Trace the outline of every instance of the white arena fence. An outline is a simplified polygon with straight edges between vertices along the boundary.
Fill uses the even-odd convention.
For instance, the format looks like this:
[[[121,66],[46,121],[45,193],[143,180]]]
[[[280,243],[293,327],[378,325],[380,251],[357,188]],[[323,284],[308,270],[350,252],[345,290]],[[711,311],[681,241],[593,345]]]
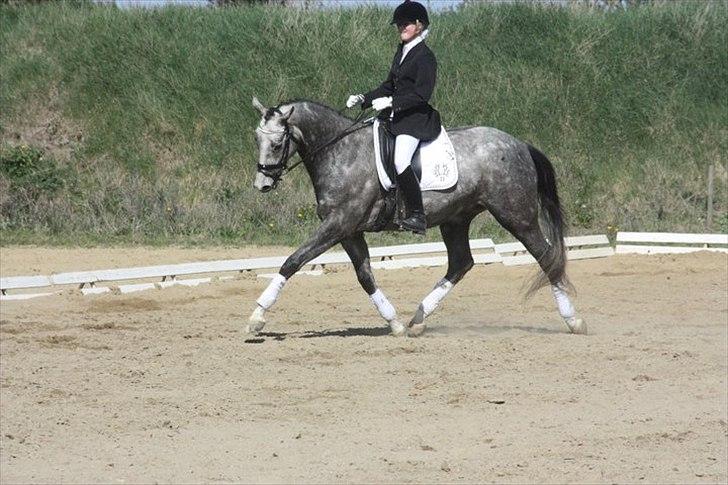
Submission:
[[[27,290],[68,285],[78,286],[83,294],[93,294],[115,291],[125,293],[177,285],[194,286],[216,280],[233,279],[230,275],[224,276],[197,278],[178,278],[184,276],[220,273],[264,271],[279,268],[288,256],[200,262],[154,266],[61,273],[48,276],[23,276],[0,278],[0,300],[20,300],[49,295],[57,292],[28,293]],[[577,236],[565,238],[568,260],[596,258],[628,253],[647,254],[682,253],[705,250],[728,252],[728,234],[692,234],[619,232],[616,248],[612,247],[606,235]],[[447,266],[446,248],[442,242],[424,243],[370,248],[371,265],[375,269],[392,269]],[[470,244],[475,264],[501,263],[508,266],[536,263],[520,242],[494,244],[490,238],[470,240]],[[307,264],[308,269],[299,273],[318,275],[326,265],[351,264],[348,256],[342,250],[323,254]],[[96,285],[100,283],[128,282],[149,279],[158,281],[118,285],[114,287]],[[259,273],[257,277],[271,277],[274,273]],[[21,290],[16,294],[7,294],[11,290]]]
[[[695,234],[681,233],[619,232],[617,234],[615,250],[617,254],[662,254],[689,253],[699,251],[728,252],[728,234]]]

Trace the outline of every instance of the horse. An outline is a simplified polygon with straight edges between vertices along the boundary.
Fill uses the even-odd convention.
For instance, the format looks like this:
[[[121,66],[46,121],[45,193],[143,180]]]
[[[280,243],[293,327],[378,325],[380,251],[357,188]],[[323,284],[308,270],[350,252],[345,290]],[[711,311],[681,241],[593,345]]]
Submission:
[[[268,108],[253,96],[253,105],[262,117],[254,133],[259,152],[254,188],[264,193],[274,190],[284,173],[293,168],[288,162],[297,152],[311,179],[317,202],[316,214],[322,222],[307,241],[288,257],[268,286],[259,297],[247,325],[248,333],[259,333],[266,325],[265,314],[272,307],[285,283],[306,264],[337,244],[341,244],[351,260],[359,283],[395,336],[420,336],[426,329],[425,319],[432,314],[443,299],[474,265],[469,243],[469,227],[475,216],[486,210],[528,250],[542,270],[528,289],[527,296],[544,286],[550,285],[559,312],[570,332],[581,335],[587,332],[585,321],[577,317],[568,293],[574,288],[567,279],[564,237],[566,226],[565,216],[559,200],[553,166],[546,156],[534,147],[494,128],[478,126],[447,130],[457,156],[459,178],[454,188],[441,191],[426,191],[422,193],[428,228],[438,226],[447,250],[448,265],[446,274],[422,300],[408,324],[401,323],[395,309],[377,285],[371,269],[368,248],[363,233],[382,230],[380,215],[385,207],[386,195],[379,182],[374,161],[374,144],[371,130],[355,129],[354,125],[366,126],[325,105],[309,100],[294,100]],[[397,225],[389,221],[383,230],[398,230]]]

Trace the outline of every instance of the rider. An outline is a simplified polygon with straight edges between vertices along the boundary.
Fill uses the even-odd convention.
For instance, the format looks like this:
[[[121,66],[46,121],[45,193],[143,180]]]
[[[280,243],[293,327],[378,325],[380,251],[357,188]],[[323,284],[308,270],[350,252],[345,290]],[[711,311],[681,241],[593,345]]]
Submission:
[[[403,190],[406,208],[406,218],[401,223],[401,228],[425,235],[426,223],[419,182],[411,166],[412,158],[421,141],[429,141],[437,138],[441,129],[440,114],[428,104],[435,86],[437,65],[435,54],[423,43],[428,34],[429,19],[426,8],[418,2],[406,0],[395,9],[391,23],[397,26],[401,41],[396,52],[387,78],[379,87],[365,94],[350,95],[348,99],[347,108],[361,103],[363,109],[371,107],[380,112],[378,117],[391,119],[390,129],[396,137],[394,158],[398,184]]]

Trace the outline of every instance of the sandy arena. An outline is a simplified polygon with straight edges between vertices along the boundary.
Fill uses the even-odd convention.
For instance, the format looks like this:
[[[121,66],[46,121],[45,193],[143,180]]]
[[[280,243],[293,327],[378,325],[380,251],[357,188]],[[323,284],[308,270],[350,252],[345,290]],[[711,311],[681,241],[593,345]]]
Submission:
[[[26,301],[6,301],[0,305],[0,479],[3,483],[128,482],[492,482],[725,483],[728,479],[728,255],[700,253],[676,256],[625,256],[570,262],[568,273],[579,291],[574,303],[589,326],[590,336],[569,335],[546,289],[524,304],[520,289],[535,267],[478,266],[456,287],[429,321],[428,333],[420,339],[391,338],[350,268],[335,269],[322,276],[297,276],[285,287],[260,340],[242,333],[253,303],[268,281],[251,276],[195,287],[85,297],[70,288],[61,295]],[[286,248],[207,249],[84,249],[2,248],[0,261],[3,276],[285,254]],[[374,272],[380,285],[405,320],[445,271],[439,268]]]

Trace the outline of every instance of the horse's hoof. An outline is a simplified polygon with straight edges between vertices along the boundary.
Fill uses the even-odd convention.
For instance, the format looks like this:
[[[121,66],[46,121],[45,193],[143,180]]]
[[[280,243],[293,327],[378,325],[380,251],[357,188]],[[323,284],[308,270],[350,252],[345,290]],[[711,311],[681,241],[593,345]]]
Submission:
[[[413,337],[417,337],[423,334],[426,328],[424,321],[425,317],[424,309],[422,304],[420,304],[415,314],[410,321],[408,325],[408,336]]]
[[[389,322],[392,336],[399,337],[407,335],[407,329],[404,324],[395,319]]]
[[[246,328],[247,333],[256,334],[262,330],[266,324],[266,321],[264,317],[264,311],[265,311],[262,307],[258,306],[250,317],[249,322]]]
[[[414,324],[409,327],[408,332],[408,336],[411,337],[418,337],[422,335],[425,331],[426,329],[426,324],[424,323],[417,323],[419,324]]]
[[[246,332],[252,334],[256,334],[260,332],[264,327],[266,323],[263,319],[262,321],[255,321],[257,322],[250,321],[246,327]]]
[[[422,304],[420,304],[414,315],[410,321],[408,326],[411,328],[414,325],[422,324],[424,322],[425,318],[425,314],[424,309]]]
[[[572,334],[580,334],[587,335],[587,326],[585,321],[579,318],[573,317],[565,319],[566,324]]]

